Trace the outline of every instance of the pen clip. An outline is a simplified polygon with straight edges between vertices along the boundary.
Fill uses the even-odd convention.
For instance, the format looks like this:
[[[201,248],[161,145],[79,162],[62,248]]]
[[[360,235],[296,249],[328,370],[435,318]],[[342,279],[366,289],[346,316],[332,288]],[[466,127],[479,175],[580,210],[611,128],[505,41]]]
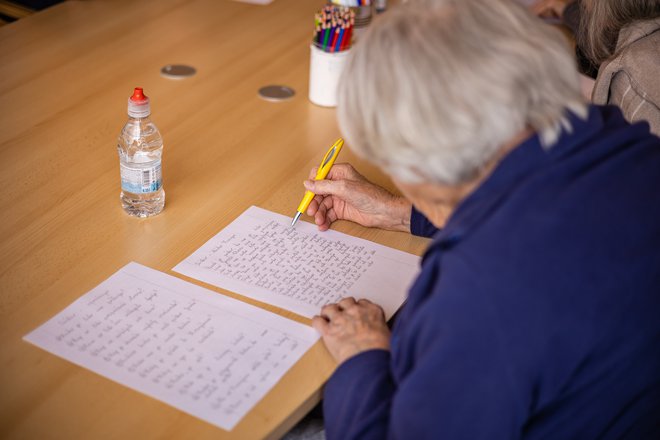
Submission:
[[[334,155],[337,149],[337,145],[333,145],[333,146],[326,154],[326,155],[323,160],[321,166],[321,168],[323,168],[330,162]]]
[[[319,167],[319,171],[324,169],[327,165],[332,166],[333,160],[339,152],[344,142],[343,138],[339,138],[332,146],[328,151],[321,162],[321,166]]]

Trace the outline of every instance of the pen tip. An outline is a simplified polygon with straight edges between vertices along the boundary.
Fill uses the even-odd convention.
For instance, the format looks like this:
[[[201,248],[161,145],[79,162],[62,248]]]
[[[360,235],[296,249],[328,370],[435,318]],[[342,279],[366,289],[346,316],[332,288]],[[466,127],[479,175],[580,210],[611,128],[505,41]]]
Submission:
[[[297,212],[293,219],[291,223],[291,227],[293,227],[298,220],[300,218],[301,214],[300,212]]]

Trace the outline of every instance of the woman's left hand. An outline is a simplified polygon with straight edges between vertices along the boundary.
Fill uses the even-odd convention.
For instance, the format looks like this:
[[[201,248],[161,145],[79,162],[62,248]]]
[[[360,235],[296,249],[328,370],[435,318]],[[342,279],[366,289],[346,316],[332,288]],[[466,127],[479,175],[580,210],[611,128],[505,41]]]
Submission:
[[[312,321],[313,327],[320,333],[327,348],[336,361],[340,364],[351,357],[368,350],[375,349],[389,350],[390,344],[390,332],[387,326],[382,308],[365,299],[356,301],[353,297],[343,299],[337,303],[324,306],[321,310],[320,316],[315,316]]]

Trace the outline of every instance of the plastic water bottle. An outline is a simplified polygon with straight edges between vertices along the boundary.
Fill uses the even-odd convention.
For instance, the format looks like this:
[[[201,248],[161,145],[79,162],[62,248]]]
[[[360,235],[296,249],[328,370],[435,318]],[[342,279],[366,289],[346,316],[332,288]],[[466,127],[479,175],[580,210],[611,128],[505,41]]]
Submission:
[[[120,197],[123,209],[130,215],[140,217],[146,217],[156,215],[163,210],[165,202],[165,194],[162,183],[162,166],[161,161],[163,149],[163,143],[161,135],[154,123],[150,119],[150,101],[141,88],[135,88],[133,94],[128,100],[128,121],[123,128],[118,140],[118,152],[120,160],[121,190]]]

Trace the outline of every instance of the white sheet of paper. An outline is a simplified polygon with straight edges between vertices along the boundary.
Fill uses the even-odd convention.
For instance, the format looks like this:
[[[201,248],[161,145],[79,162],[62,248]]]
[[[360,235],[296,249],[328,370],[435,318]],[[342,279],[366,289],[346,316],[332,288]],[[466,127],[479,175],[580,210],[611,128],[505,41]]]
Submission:
[[[24,338],[38,347],[152,397],[226,430],[231,430],[246,413],[269,391],[290,368],[318,339],[318,334],[312,328],[135,263],[130,263]]]
[[[174,268],[174,271],[219,287],[310,317],[319,313],[322,306],[347,296],[366,298],[383,307],[388,319],[401,306],[407,295],[407,291],[419,271],[419,257],[335,231],[319,232],[315,225],[300,220],[292,229],[291,218],[252,206],[229,225]]]

